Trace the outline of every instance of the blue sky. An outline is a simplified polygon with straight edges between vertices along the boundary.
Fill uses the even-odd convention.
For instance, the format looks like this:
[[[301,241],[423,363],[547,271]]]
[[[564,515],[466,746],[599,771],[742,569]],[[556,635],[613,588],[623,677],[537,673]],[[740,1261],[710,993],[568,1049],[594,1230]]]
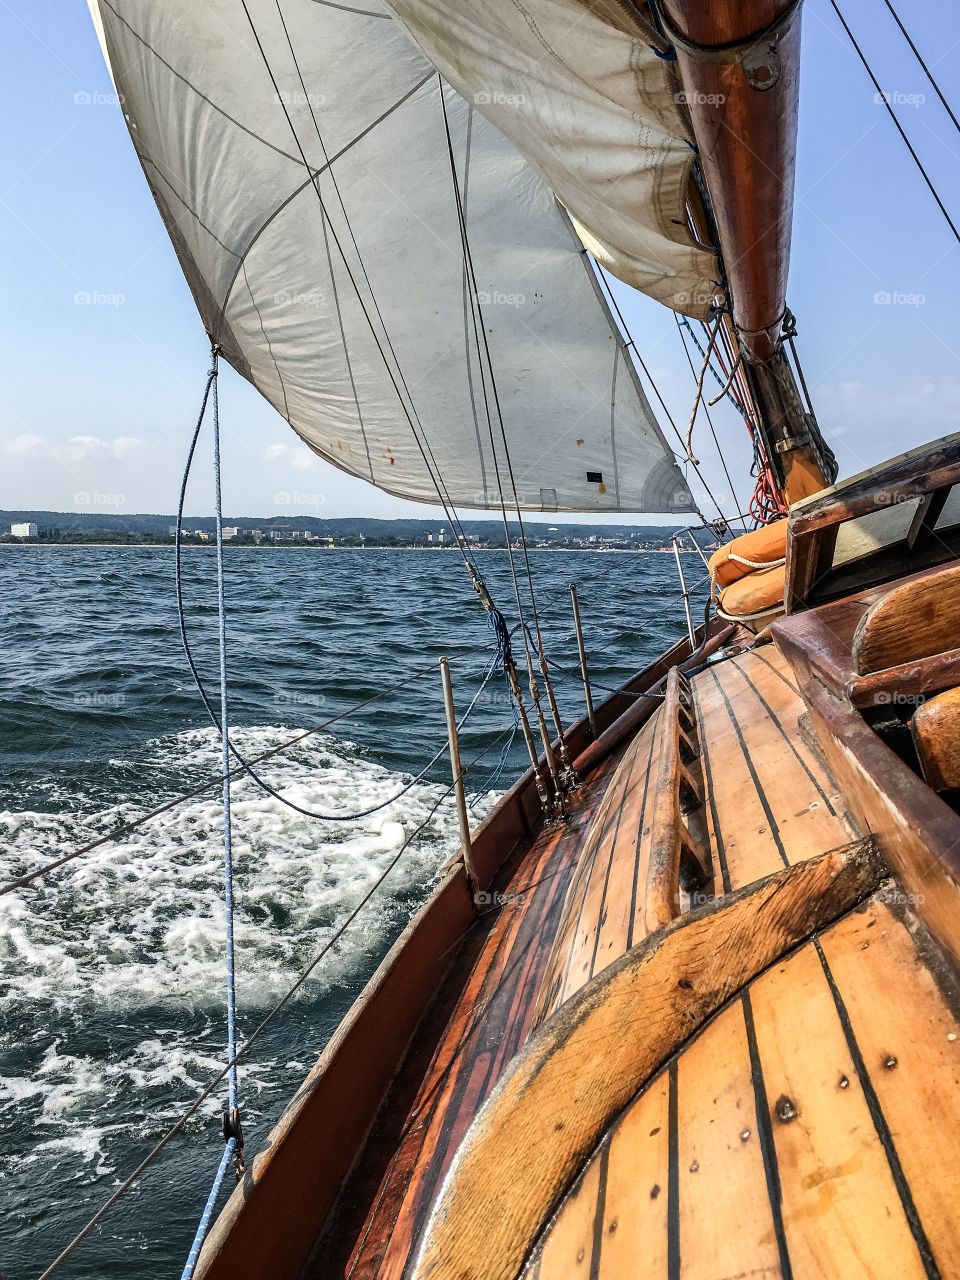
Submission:
[[[85,5],[0,0],[0,91],[5,127],[0,145],[0,224],[4,286],[3,341],[0,345],[0,507],[66,510],[169,511],[174,509],[183,457],[209,358],[202,327],[128,140]],[[960,251],[825,0],[806,0],[796,212],[789,301],[798,318],[801,355],[822,425],[846,475],[960,427]],[[418,515],[427,509],[391,498],[315,459],[257,393],[226,369],[221,388],[222,411],[231,439],[225,462],[226,507],[235,514],[283,513],[277,493],[313,493],[319,515]],[[881,0],[847,0],[844,11],[956,221],[960,220],[960,139],[910,55]],[[680,425],[688,419],[694,387],[671,313],[622,287],[617,294],[638,343]],[[955,109],[960,109],[960,8],[921,0],[901,13]],[[719,406],[714,418],[741,502],[748,494],[746,433],[734,414]],[[714,489],[726,505],[730,493],[705,441],[697,448]],[[189,509],[209,511],[210,493],[200,476]],[[99,305],[76,304],[77,293],[97,294]]]

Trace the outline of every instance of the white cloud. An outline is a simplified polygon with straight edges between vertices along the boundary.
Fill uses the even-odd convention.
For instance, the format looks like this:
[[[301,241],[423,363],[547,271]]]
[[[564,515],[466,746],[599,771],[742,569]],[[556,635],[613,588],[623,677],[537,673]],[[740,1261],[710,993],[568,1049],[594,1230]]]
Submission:
[[[25,457],[36,456],[43,456],[45,448],[43,439],[38,435],[26,433],[21,433],[14,437],[5,444],[6,451],[12,454]]]
[[[303,445],[297,444],[291,446],[283,443],[276,443],[267,447],[264,455],[267,460],[271,461],[285,459],[295,471],[304,472],[312,469],[316,461],[316,456]]]
[[[5,444],[6,451],[17,456],[78,461],[94,457],[122,460],[128,458],[142,446],[143,441],[137,437],[119,436],[108,439],[90,435],[79,435],[69,438],[65,444],[52,443],[37,434],[23,433],[14,437]]]

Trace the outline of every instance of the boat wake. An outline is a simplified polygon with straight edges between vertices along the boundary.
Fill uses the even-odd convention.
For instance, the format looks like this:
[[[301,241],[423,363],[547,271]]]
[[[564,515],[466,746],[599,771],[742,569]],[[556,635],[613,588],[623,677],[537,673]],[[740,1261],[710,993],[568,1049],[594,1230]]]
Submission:
[[[0,1132],[20,1139],[0,1162],[8,1172],[51,1160],[80,1179],[96,1179],[112,1170],[111,1146],[168,1122],[223,1063],[224,942],[220,798],[216,790],[162,815],[118,843],[110,843],[0,902]],[[452,801],[430,814],[446,789],[443,784],[419,783],[393,804],[355,823],[326,822],[301,816],[243,779],[233,791],[237,977],[240,1034],[248,1033],[337,929],[416,826],[428,822],[377,896],[304,986],[281,1034],[271,1033],[256,1061],[243,1067],[244,1092],[254,1109],[304,1074],[344,1009],[458,843]],[[4,883],[142,813],[218,770],[219,745],[212,729],[148,741],[141,761],[114,761],[114,775],[131,779],[131,790],[107,811],[76,803],[73,812],[0,812],[0,879]],[[394,797],[409,777],[365,760],[350,742],[317,736],[262,766],[269,784],[298,805],[333,813],[361,811]],[[248,758],[286,741],[296,730],[259,726],[235,731],[236,745]],[[202,1127],[221,1105],[214,1097],[196,1125]],[[162,788],[144,791],[144,778],[164,779]]]

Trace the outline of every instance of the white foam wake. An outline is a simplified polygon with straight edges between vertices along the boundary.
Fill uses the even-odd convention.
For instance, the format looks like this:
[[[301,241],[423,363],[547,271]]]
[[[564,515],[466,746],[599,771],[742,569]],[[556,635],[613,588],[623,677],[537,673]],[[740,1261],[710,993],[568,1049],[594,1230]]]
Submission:
[[[162,815],[119,843],[110,843],[0,902],[0,1097],[0,1128],[7,1150],[0,1169],[29,1179],[31,1169],[56,1168],[56,1177],[88,1181],[110,1173],[132,1142],[162,1131],[223,1064],[224,940],[221,809],[218,789]],[[398,801],[358,822],[334,823],[302,817],[244,780],[233,787],[237,978],[240,1035],[248,1034],[348,915],[412,832],[428,819],[383,888],[313,974],[299,998],[314,1001],[337,982],[357,985],[457,844],[455,815],[448,799],[429,817],[445,786],[419,783]],[[137,787],[106,812],[81,802],[72,813],[0,812],[0,882],[5,882],[142,813],[169,796],[172,778],[183,789],[219,770],[219,749],[212,729],[147,742],[141,762],[119,761],[113,777],[137,777]],[[391,798],[409,778],[362,759],[350,743],[313,738],[262,767],[268,782],[299,805],[328,812],[356,812]],[[312,1063],[330,1027],[312,1013],[269,1049],[264,1043],[242,1070],[246,1117],[266,1119]],[[296,731],[272,726],[237,731],[236,744],[249,757],[289,739]],[[209,1127],[222,1102],[213,1096],[196,1121]],[[150,777],[163,777],[165,789],[150,791]]]
[[[0,1009],[27,1000],[74,1008],[85,1003],[129,1007],[171,1002],[196,1008],[223,1001],[222,827],[219,793],[214,791],[155,819],[120,843],[108,844],[16,894],[0,898]],[[261,1007],[277,997],[364,894],[411,832],[427,819],[445,787],[420,783],[395,803],[356,823],[323,822],[301,816],[243,779],[233,790],[238,997],[242,1006]],[[315,738],[263,765],[263,774],[285,797],[306,808],[347,813],[375,806],[398,792],[406,777],[361,759],[350,744]],[[95,815],[0,812],[0,880],[5,881],[144,811],[152,802],[141,794]],[[445,802],[391,875],[388,891],[374,900],[314,981],[329,982],[362,950],[368,950],[392,919],[397,894],[426,884],[455,844],[453,804]],[[219,759],[212,729],[148,743],[141,770],[169,775],[174,764],[186,783],[217,771]],[[245,729],[234,734],[239,748],[249,757],[289,739],[293,731],[277,728]]]

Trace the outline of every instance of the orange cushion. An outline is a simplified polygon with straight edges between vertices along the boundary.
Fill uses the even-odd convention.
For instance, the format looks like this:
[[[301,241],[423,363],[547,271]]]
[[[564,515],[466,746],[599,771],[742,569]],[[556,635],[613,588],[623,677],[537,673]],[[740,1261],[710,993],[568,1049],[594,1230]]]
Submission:
[[[708,563],[712,579],[719,586],[725,586],[755,571],[759,567],[783,560],[786,554],[787,520],[781,519],[735,538],[714,552]]]
[[[719,605],[724,613],[736,617],[744,617],[772,609],[783,602],[785,583],[785,565],[778,565],[768,569],[752,571],[728,585],[720,596]]]

